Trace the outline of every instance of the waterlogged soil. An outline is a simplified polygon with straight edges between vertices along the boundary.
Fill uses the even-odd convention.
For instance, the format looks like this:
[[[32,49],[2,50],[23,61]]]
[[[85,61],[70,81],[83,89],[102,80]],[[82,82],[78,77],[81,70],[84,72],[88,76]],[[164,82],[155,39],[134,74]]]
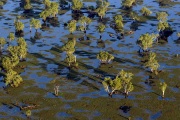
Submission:
[[[9,32],[16,32],[13,23],[16,16],[21,16],[21,21],[25,24],[24,33],[24,37],[28,45],[28,55],[26,61],[19,64],[16,70],[19,72],[23,79],[23,83],[17,88],[6,88],[4,83],[0,82],[0,120],[15,119],[27,119],[26,112],[29,109],[22,109],[23,106],[35,106],[31,111],[30,119],[41,119],[48,120],[52,119],[83,120],[124,120],[128,119],[139,120],[179,120],[180,100],[180,45],[178,41],[177,32],[180,32],[179,14],[180,2],[176,1],[167,3],[167,5],[161,6],[154,0],[137,0],[137,4],[131,9],[142,19],[136,24],[132,24],[134,20],[126,16],[129,12],[121,9],[121,0],[109,0],[110,6],[104,19],[106,25],[106,29],[102,36],[102,40],[99,40],[99,35],[96,29],[99,19],[97,16],[94,18],[87,31],[88,40],[81,40],[83,33],[79,31],[69,34],[68,30],[63,24],[72,19],[72,10],[60,10],[57,22],[49,21],[47,26],[41,29],[35,34],[34,28],[30,34],[29,29],[29,20],[33,17],[42,21],[38,14],[45,8],[40,2],[33,0],[32,4],[33,8],[33,13],[25,14],[23,8],[20,7],[20,1],[7,0],[0,12],[0,37],[7,38]],[[154,43],[151,50],[157,54],[157,59],[160,65],[161,72],[153,79],[148,80],[151,75],[148,69],[143,67],[141,60],[143,58],[138,54],[139,46],[135,43],[141,34],[150,33],[158,33],[156,26],[158,22],[155,16],[158,11],[165,11],[169,14],[168,21],[173,30],[173,34],[168,38],[168,42],[158,43]],[[134,74],[132,81],[134,89],[126,99],[122,93],[113,95],[111,99],[105,91],[102,84],[103,78],[109,76],[113,78],[121,69],[123,69]],[[67,42],[68,38],[76,37],[77,41],[75,55],[77,56],[78,68],[69,68],[67,63],[64,60],[66,56],[65,52],[61,51],[60,47]],[[113,21],[112,17],[117,14],[122,14],[124,19],[124,29],[126,33],[124,39],[117,39],[116,32],[109,26]],[[103,50],[107,51],[116,57],[110,64],[102,64],[96,59],[96,55]],[[164,99],[162,99],[158,83],[165,81],[168,85]],[[147,6],[153,12],[150,17],[143,17],[139,11],[143,6]],[[54,96],[54,89],[55,85],[59,85],[59,96]],[[84,0],[85,5],[97,5],[93,0]],[[132,28],[136,28],[132,35],[128,33]],[[0,74],[1,81],[4,74]],[[4,51],[8,47],[5,44]],[[40,37],[36,36],[40,33]],[[87,16],[88,13],[83,14]]]

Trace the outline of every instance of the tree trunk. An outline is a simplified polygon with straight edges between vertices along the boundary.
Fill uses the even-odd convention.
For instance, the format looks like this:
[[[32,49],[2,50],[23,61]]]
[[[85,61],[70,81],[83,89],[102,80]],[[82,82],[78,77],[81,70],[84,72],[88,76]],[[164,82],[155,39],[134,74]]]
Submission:
[[[162,98],[164,98],[164,92],[166,91],[163,91]]]

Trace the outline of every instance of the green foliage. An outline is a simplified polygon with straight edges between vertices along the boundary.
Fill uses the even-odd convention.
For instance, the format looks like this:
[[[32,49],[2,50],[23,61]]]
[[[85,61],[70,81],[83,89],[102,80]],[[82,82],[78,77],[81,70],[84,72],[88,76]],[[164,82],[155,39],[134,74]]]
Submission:
[[[134,88],[131,82],[130,82],[132,79],[133,74],[128,72],[126,72],[123,70],[122,69],[116,77],[117,79],[118,77],[121,81],[122,85],[124,89],[124,91],[128,96],[128,93],[132,91]]]
[[[46,21],[47,17],[48,17],[52,14],[51,13],[50,11],[45,9],[46,10],[44,10],[40,13],[40,17],[43,18],[44,21]]]
[[[168,23],[166,22],[159,22],[157,26],[157,29],[160,31],[164,31],[162,30],[169,29],[170,28]]]
[[[80,10],[82,8],[83,4],[81,0],[72,0],[72,9],[75,10]]]
[[[41,28],[41,24],[40,20],[32,18],[30,21],[30,25],[36,29],[36,30],[40,28]]]
[[[62,51],[66,51],[68,55],[69,54],[73,54],[75,50],[76,40],[74,37],[73,39],[68,41],[65,45],[63,45],[61,49]]]
[[[160,88],[162,92],[166,90],[167,86],[168,85],[164,82],[161,82],[160,84]]]
[[[59,3],[55,2],[51,2],[50,8],[49,11],[51,11],[52,16],[55,17],[56,15],[57,14],[58,14]]]
[[[20,39],[19,37],[17,41],[18,45],[19,46],[10,46],[9,45],[8,50],[11,54],[12,55],[18,56],[21,60],[26,58],[27,52],[27,45],[25,40],[23,39],[25,38],[20,37]]]
[[[31,110],[27,110],[26,112],[26,116],[29,117],[30,117],[32,113],[31,114]]]
[[[113,17],[115,24],[115,28],[119,31],[121,31],[122,30],[124,26],[123,23],[123,19],[121,15],[116,15]]]
[[[6,56],[2,58],[2,67],[7,71],[14,68],[19,62],[19,60],[18,56],[14,55],[10,57],[6,57]]]
[[[145,16],[148,16],[153,13],[148,9],[149,8],[144,7],[139,11]]]
[[[102,17],[101,18],[101,19],[105,16],[106,10],[104,7],[99,7],[101,8],[98,8],[94,11],[97,12],[98,16]]]
[[[86,26],[85,28],[82,24],[81,26],[78,26],[78,30],[83,31],[87,30],[86,29]]]
[[[105,91],[109,92],[109,86],[112,86],[113,82],[113,80],[109,77],[105,77],[103,82],[102,83],[104,87]]]
[[[102,6],[103,4],[103,0],[96,0],[96,6],[97,8]]]
[[[101,18],[101,19],[105,16],[107,9],[110,4],[109,2],[103,1],[102,0],[102,5],[101,5],[94,11],[98,13],[98,14]]]
[[[40,13],[40,17],[43,18],[44,21],[46,21],[46,18],[52,16],[53,17],[57,16],[55,15],[58,14],[59,3],[57,2],[52,2],[48,0],[45,0],[42,2],[46,5],[46,9],[44,10]]]
[[[121,80],[117,78],[116,77],[113,81],[110,77],[105,77],[104,81],[102,83],[104,87],[105,91],[106,91],[111,95],[112,95],[114,91],[119,90],[122,88]]]
[[[22,48],[27,48],[27,44],[24,38],[23,37],[19,37],[17,40],[18,45]]]
[[[71,34],[72,33],[76,30],[76,20],[71,20],[68,24],[68,28]]]
[[[8,36],[9,40],[11,41],[15,39],[15,37],[14,33],[10,32]]]
[[[115,22],[120,21],[122,22],[123,21],[123,17],[120,15],[115,15],[113,18]]]
[[[142,35],[141,35],[138,42],[139,42],[139,43],[141,47],[144,51],[147,51],[148,48],[152,47],[153,41],[156,37],[156,35],[155,34],[151,34],[151,35],[147,33]]]
[[[130,17],[136,21],[140,21],[141,18],[137,15],[139,14],[133,11],[131,11],[129,15]]]
[[[132,79],[133,74],[131,73],[126,72],[123,70],[122,69],[116,77],[120,78],[121,79],[123,84],[125,84],[129,83]]]
[[[105,51],[101,51],[98,55],[97,53],[97,60],[98,58],[101,62],[102,63],[108,63],[115,58],[114,57],[114,56]]]
[[[43,3],[47,8],[50,7],[51,3],[50,0],[43,0]]]
[[[158,72],[158,68],[161,66],[157,63],[159,62],[154,58],[156,58],[156,54],[152,52],[149,54],[148,61],[144,63],[145,67],[149,67],[151,70],[151,72],[155,73],[157,76]]]
[[[99,24],[97,28],[97,29],[99,33],[103,33],[105,30],[106,26],[103,24]]]
[[[7,48],[11,55],[15,55],[18,56],[19,52],[19,46],[10,46]]]
[[[10,85],[12,87],[18,87],[23,80],[20,75],[16,74],[18,73],[16,72],[11,69],[10,70],[9,69],[5,75],[5,76],[4,80],[6,85]]]
[[[25,40],[23,40],[25,39],[21,37],[20,38],[19,37],[17,41],[18,45],[18,48],[19,46],[18,50],[18,52],[19,50],[18,55],[20,59],[25,59],[27,54],[27,44]]]
[[[131,73],[126,72],[122,70],[121,70],[114,80],[113,81],[110,77],[106,77],[102,83],[104,87],[105,91],[107,91],[111,96],[115,90],[121,90],[121,88],[123,88],[125,93],[126,93],[127,96],[129,92],[133,91],[134,87],[130,81],[131,81],[133,74]]]
[[[126,7],[127,8],[133,7],[132,6],[134,2],[135,4],[135,0],[123,0],[122,2],[122,6]]]
[[[132,83],[130,81],[127,85],[127,94],[135,89],[134,88],[134,87]]]
[[[1,48],[0,51],[2,48],[6,43],[5,39],[2,37],[0,37],[0,46]]]
[[[67,54],[65,61],[67,62],[69,66],[74,66],[72,65],[76,64],[75,66],[77,67],[76,60],[76,56],[72,54]]]
[[[82,31],[87,31],[86,30],[87,25],[91,23],[92,21],[89,17],[83,16],[82,16],[79,21],[83,27],[82,26],[80,30]],[[84,27],[84,30],[83,29]]]
[[[169,15],[165,12],[158,12],[160,13],[156,13],[156,15],[157,19],[161,22],[166,22],[167,20],[167,16]]]
[[[118,31],[122,31],[124,26],[123,22],[121,21],[116,21],[115,24],[116,24],[116,28]]]
[[[26,3],[24,7],[25,10],[28,10],[32,9],[32,5],[30,3]]]
[[[22,31],[23,31],[24,27],[24,25],[21,21],[17,20],[16,19],[14,23],[15,27],[15,28],[17,32]]]
[[[164,97],[164,94],[167,87],[167,84],[165,82],[161,82],[160,85],[160,90],[161,90],[163,94],[162,97]]]
[[[1,0],[0,2],[0,6],[3,6],[4,4]]]

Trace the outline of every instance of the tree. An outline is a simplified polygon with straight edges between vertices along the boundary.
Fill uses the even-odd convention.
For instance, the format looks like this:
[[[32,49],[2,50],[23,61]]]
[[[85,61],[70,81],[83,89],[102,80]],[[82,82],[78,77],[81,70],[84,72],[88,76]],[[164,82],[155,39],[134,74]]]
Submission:
[[[97,53],[97,60],[98,58],[101,62],[102,63],[108,63],[115,58],[114,57],[114,56],[105,51],[101,51],[98,55]]]
[[[24,7],[25,10],[29,10],[32,9],[32,4],[31,6],[30,0],[26,0]]]
[[[106,12],[106,8],[102,7],[100,7],[96,9],[95,12],[97,12],[97,13],[99,17],[100,15],[101,21],[104,16],[105,16]]]
[[[167,84],[165,82],[161,82],[160,84],[160,88],[162,92],[162,97],[164,98],[165,91],[167,87]]]
[[[65,45],[63,45],[61,49],[62,51],[66,51],[67,54],[73,54],[75,50],[76,40],[74,37],[73,39],[68,41]]]
[[[165,12],[158,12],[160,13],[156,13],[156,15],[157,19],[161,22],[166,22],[167,20],[167,16],[169,15]]]
[[[166,22],[159,22],[157,26],[158,31],[164,31],[164,30],[169,28],[169,24]]]
[[[1,0],[0,2],[0,6],[3,6],[4,4]]]
[[[126,94],[128,97],[128,93],[134,90],[134,87],[132,83],[130,81],[127,85]]]
[[[41,28],[41,24],[40,20],[32,18],[30,21],[30,25],[36,29],[36,33],[37,31],[37,29]]]
[[[100,40],[102,38],[102,34],[105,30],[106,26],[103,24],[99,24],[97,28],[97,29],[100,34]]]
[[[5,75],[5,76],[4,80],[6,85],[10,85],[12,87],[18,87],[23,80],[21,76],[16,73],[18,72],[16,72],[11,69],[10,70],[9,69]]]
[[[6,43],[5,39],[2,37],[0,37],[0,53],[2,51],[3,47]]]
[[[83,27],[82,27],[81,31],[82,29],[86,34],[87,25],[91,23],[92,21],[89,17],[83,16],[82,16],[79,21]],[[84,31],[83,29],[84,27]]]
[[[16,19],[14,23],[16,31],[16,32],[20,32],[23,31],[24,27],[24,25],[21,21],[17,20]]]
[[[0,9],[4,9],[3,8],[4,3],[0,1]]]
[[[19,46],[10,46],[6,49],[9,51],[11,56],[15,55],[18,56],[19,54]]]
[[[143,7],[140,11],[143,15],[144,16],[148,16],[153,13],[148,9],[149,8]]]
[[[67,62],[69,66],[75,65],[77,67],[78,64],[76,62],[76,56],[72,54],[67,54],[65,61]]]
[[[102,1],[102,5],[101,5],[94,11],[97,12],[98,16],[100,16],[101,20],[102,20],[102,19],[105,15],[109,5],[110,5],[110,3],[105,1]]]
[[[122,31],[124,26],[123,21],[123,19],[121,15],[115,15],[113,18],[115,24],[114,28],[116,29],[114,30],[121,31]]]
[[[71,20],[68,24],[68,28],[71,34],[76,30],[76,20]]]
[[[135,4],[135,0],[123,0],[122,2],[122,6],[127,9],[131,8],[133,4],[134,2]]]
[[[110,77],[105,77],[104,81],[102,83],[104,87],[105,91],[107,91],[110,97],[111,96],[112,98],[112,94],[117,90],[120,90],[122,87],[121,80],[119,78],[115,78],[113,81]]]
[[[29,118],[30,117],[32,113],[31,114],[31,110],[27,110],[26,112],[26,116]]]
[[[8,36],[9,40],[11,41],[15,39],[15,37],[14,33],[10,32]]]
[[[129,72],[126,72],[123,70],[122,69],[116,77],[117,79],[118,77],[121,81],[123,89],[124,89],[125,97],[129,95],[127,94],[132,91],[134,88],[131,82],[133,74]]]
[[[23,37],[19,37],[17,40],[18,46],[20,46],[26,48],[27,48],[27,44],[24,38]]]
[[[17,41],[18,45],[18,56],[20,59],[21,60],[25,59],[27,54],[27,44],[25,40],[23,39],[25,38],[20,37],[20,39],[19,37]]]
[[[51,13],[50,11],[45,9],[46,10],[43,10],[40,14],[41,19],[42,18],[45,23],[47,18],[48,17],[52,14]]]
[[[152,47],[153,41],[156,37],[156,35],[155,34],[151,34],[148,33],[141,35],[138,41],[138,43],[143,50],[144,51],[148,51],[148,48]]]
[[[57,17],[56,16],[58,13],[59,4],[56,2],[51,2],[50,6],[50,10],[53,17]]]
[[[115,15],[113,18],[115,22],[122,21],[123,21],[123,17],[120,15]]]
[[[45,8],[49,8],[51,4],[52,3],[48,0],[43,0],[43,4],[47,7]]]
[[[74,11],[78,11],[82,8],[83,4],[81,0],[72,0],[72,8]]]
[[[14,68],[19,62],[19,60],[18,56],[14,55],[13,55],[10,57],[6,56],[2,58],[2,67],[7,71]]]
[[[27,54],[27,49],[23,47],[19,46],[18,45],[19,49],[19,55],[18,55],[20,59],[20,60],[24,60],[26,58]]]
[[[149,67],[151,70],[151,72],[156,74],[157,76],[158,72],[158,68],[161,66],[157,63],[159,62],[154,58],[156,58],[156,54],[152,52],[149,54],[149,56],[147,62],[144,63],[145,67]]]

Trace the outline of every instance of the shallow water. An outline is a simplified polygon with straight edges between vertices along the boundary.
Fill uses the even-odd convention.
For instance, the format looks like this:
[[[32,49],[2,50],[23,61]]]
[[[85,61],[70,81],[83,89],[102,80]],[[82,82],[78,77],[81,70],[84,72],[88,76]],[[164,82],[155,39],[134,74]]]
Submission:
[[[23,19],[21,21],[25,24],[24,33],[24,37],[28,45],[27,67],[21,74],[24,80],[24,84],[22,84],[20,88],[10,90],[8,95],[4,90],[0,90],[1,103],[11,104],[11,99],[14,98],[14,94],[17,94],[17,101],[28,100],[35,102],[41,105],[39,109],[32,110],[32,118],[45,118],[49,116],[56,119],[63,117],[63,119],[73,119],[77,118],[82,119],[115,119],[119,117],[122,119],[126,119],[129,117],[136,120],[148,119],[153,120],[158,119],[166,120],[166,115],[180,117],[177,112],[169,113],[168,110],[179,110],[178,106],[179,102],[179,88],[175,87],[180,83],[180,61],[179,57],[173,57],[177,54],[180,54],[180,44],[176,44],[174,41],[178,39],[176,33],[180,31],[180,26],[179,22],[180,18],[177,14],[180,6],[180,2],[166,7],[160,7],[157,2],[150,0],[144,0],[142,5],[133,6],[133,10],[141,16],[140,10],[142,6],[146,6],[154,12],[152,14],[153,18],[138,24],[138,28],[132,35],[127,35],[122,39],[117,39],[116,32],[109,25],[114,21],[112,17],[116,14],[124,14],[120,4],[121,0],[109,0],[111,6],[106,15],[109,20],[106,23],[106,29],[102,37],[102,43],[98,43],[99,38],[99,34],[96,30],[98,23],[98,17],[94,18],[87,31],[87,36],[90,36],[90,40],[81,41],[77,38],[83,37],[83,32],[77,31],[70,36],[68,29],[64,27],[64,23],[72,19],[72,13],[70,9],[64,15],[58,15],[59,24],[55,25],[48,23],[49,27],[48,29],[41,29],[37,31],[41,34],[41,38],[37,40],[33,40],[35,33],[34,28],[30,34],[29,29],[29,21],[32,16],[28,15]],[[150,74],[147,69],[142,66],[141,59],[137,52],[140,48],[136,43],[141,34],[147,33],[158,33],[156,26],[158,22],[154,17],[155,17],[157,11],[167,11],[169,15],[167,20],[175,32],[168,38],[168,42],[164,44],[154,43],[151,50],[157,54],[157,59],[160,65],[160,70],[164,71],[154,80],[152,85],[147,84],[146,82]],[[113,97],[109,98],[101,83],[105,76],[114,77],[122,69],[134,73],[134,76],[132,82],[135,87],[126,100],[122,94],[113,95]],[[20,1],[15,1],[7,0],[7,3],[3,7],[2,16],[0,16],[0,21],[1,30],[0,37],[7,38],[8,34],[15,31],[13,24],[14,19],[18,15],[25,15],[22,8],[19,7]],[[67,64],[64,61],[67,53],[60,51],[60,47],[66,43],[69,37],[76,37],[77,39],[75,54],[77,57],[77,61],[79,64],[79,69],[69,69]],[[0,117],[9,119],[14,118],[20,118],[24,119],[26,117],[24,111],[21,111],[14,107],[10,109],[2,104],[0,106]],[[114,55],[115,59],[108,65],[100,65],[100,61],[96,59],[96,55],[103,50],[107,51]],[[163,100],[158,86],[160,81],[164,81],[169,85],[164,99]],[[127,16],[123,16],[125,25],[124,30],[129,32],[133,20]],[[43,6],[33,2],[34,13],[42,12]],[[60,96],[58,97],[54,96],[54,86],[56,83],[60,84]],[[132,108],[126,113],[119,109],[120,106],[132,106]],[[46,112],[46,108],[52,111],[52,114],[42,115]],[[85,5],[96,5],[95,2],[85,2]],[[33,94],[31,95],[26,95],[22,98],[24,94],[23,90]],[[167,104],[164,108],[158,106],[160,103]],[[40,98],[28,99],[34,97],[38,94]],[[5,86],[3,82],[0,82],[0,87]],[[41,20],[36,13],[33,17],[35,17]],[[52,106],[54,105],[58,106],[59,110]],[[115,35],[112,37],[108,36],[111,33]],[[42,103],[43,98],[46,102]],[[55,83],[51,82],[56,79]],[[42,106],[43,110],[39,110]],[[7,45],[3,48],[6,49]]]

